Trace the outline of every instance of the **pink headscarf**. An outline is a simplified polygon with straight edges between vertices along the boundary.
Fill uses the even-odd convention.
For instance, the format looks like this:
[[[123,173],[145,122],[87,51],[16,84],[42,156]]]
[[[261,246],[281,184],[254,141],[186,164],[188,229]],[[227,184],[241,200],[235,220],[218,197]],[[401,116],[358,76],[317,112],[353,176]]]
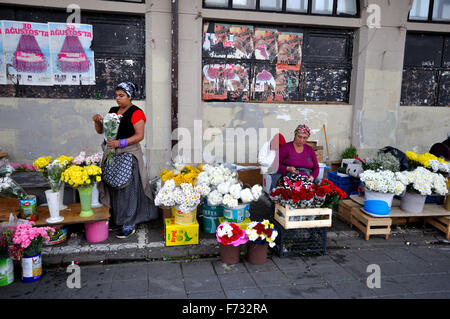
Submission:
[[[307,136],[310,136],[310,129],[307,125],[303,124],[300,125],[299,124],[295,131],[295,134],[301,133],[305,133],[309,135]]]

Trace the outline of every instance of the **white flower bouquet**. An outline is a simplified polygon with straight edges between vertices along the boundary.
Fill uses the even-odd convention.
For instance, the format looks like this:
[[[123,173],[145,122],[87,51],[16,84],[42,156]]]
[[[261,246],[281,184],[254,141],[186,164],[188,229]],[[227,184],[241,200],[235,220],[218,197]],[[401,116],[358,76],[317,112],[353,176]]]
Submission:
[[[61,178],[62,174],[66,168],[66,163],[63,163],[58,160],[55,160],[48,164],[46,168],[47,172],[47,179],[53,192],[58,192],[63,182]]]
[[[109,113],[104,116],[103,121],[103,129],[105,141],[108,140],[115,140],[117,137],[119,127],[121,118],[122,118],[122,115],[118,115],[114,113]],[[107,158],[106,160],[108,164],[112,164],[113,160],[114,151],[110,149],[107,154]]]
[[[198,185],[194,187],[191,183],[183,183],[179,186],[176,185],[174,180],[168,180],[161,189],[158,193],[155,198],[155,205],[168,207],[177,206],[178,209],[184,213],[187,213],[191,211],[201,203],[201,197],[208,195],[210,190],[208,185]]]
[[[448,174],[450,173],[450,163],[442,161],[431,159],[429,161],[429,168],[434,172],[439,172],[443,173]]]
[[[8,177],[0,177],[0,193],[6,196],[6,197],[10,197],[17,198],[23,200],[28,198],[28,194],[24,191],[22,187],[14,181],[11,177],[7,176]]]
[[[406,188],[405,179],[401,172],[394,172],[386,170],[380,171],[367,170],[360,174],[359,178],[364,184],[367,189],[373,191],[384,193],[393,193],[399,195],[403,193]]]
[[[434,173],[428,170],[421,166],[419,166],[413,171],[406,171],[399,173],[403,176],[403,181],[407,187],[408,190],[412,190],[422,195],[430,195],[434,192],[440,195],[444,195],[448,193],[448,190],[446,184],[446,179],[442,175],[438,173]]]

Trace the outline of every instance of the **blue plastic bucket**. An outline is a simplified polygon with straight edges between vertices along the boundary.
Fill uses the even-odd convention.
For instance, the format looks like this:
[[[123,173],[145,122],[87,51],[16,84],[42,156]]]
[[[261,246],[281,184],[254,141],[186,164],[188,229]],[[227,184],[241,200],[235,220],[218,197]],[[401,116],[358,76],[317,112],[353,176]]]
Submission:
[[[383,216],[389,214],[390,212],[394,195],[393,193],[383,193],[371,191],[366,189],[365,192],[364,210],[371,214]]]
[[[202,228],[204,232],[209,233],[215,233],[218,226],[220,224],[218,218],[223,216],[223,206],[212,206],[208,205],[205,201],[202,206]]]
[[[239,205],[235,208],[231,208],[225,207],[223,209],[223,216],[225,220],[229,222],[240,223],[244,221],[246,217],[250,216],[249,210],[250,206],[250,204],[241,204],[243,205]]]

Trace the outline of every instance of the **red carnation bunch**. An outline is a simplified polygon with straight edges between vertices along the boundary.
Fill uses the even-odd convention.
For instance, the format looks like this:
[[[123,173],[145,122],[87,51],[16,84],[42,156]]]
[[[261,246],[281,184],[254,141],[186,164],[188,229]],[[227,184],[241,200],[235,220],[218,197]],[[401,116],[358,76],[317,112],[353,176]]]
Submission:
[[[218,226],[216,232],[216,237],[219,243],[226,245],[230,245],[237,246],[246,243],[248,240],[245,230],[241,229],[239,225],[235,223],[224,222]]]

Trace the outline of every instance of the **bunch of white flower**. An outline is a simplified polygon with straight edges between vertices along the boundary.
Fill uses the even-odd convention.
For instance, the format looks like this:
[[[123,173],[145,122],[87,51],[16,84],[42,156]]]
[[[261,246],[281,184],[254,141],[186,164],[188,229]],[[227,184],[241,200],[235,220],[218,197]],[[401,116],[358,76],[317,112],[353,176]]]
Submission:
[[[174,193],[174,198],[176,203],[178,207],[182,212],[186,213],[192,210],[200,204],[201,194],[195,190],[192,184],[188,183],[182,183],[178,189]]]
[[[430,159],[429,162],[429,167],[434,171],[432,172],[437,172],[450,173],[450,163],[448,162],[441,162],[437,160]]]
[[[399,178],[399,175],[391,171],[379,171],[367,170],[360,174],[360,179],[364,184],[367,189],[383,193],[393,193],[399,196],[405,190],[406,186]]]
[[[164,185],[160,190],[155,197],[155,205],[158,206],[162,206],[171,207],[175,205],[174,192],[174,191],[176,187],[175,181],[171,179],[172,180],[167,180]]]
[[[218,227],[217,230],[217,234],[220,238],[221,237],[225,235],[229,237],[230,239],[233,235],[233,229],[230,224],[224,222],[223,227]]]
[[[434,191],[441,195],[445,195],[448,191],[446,185],[446,181],[444,177],[440,174],[431,172],[423,167],[419,166],[413,171],[407,171],[401,172],[407,182],[406,185],[410,185],[411,188],[423,195],[431,195]]]
[[[223,197],[222,204],[230,208],[234,208],[238,206],[238,199],[236,199],[231,195],[227,193]]]
[[[201,194],[201,196],[205,196],[209,194],[211,190],[209,186],[206,184],[199,184],[194,187],[194,189],[195,191]]]
[[[213,206],[217,206],[222,204],[223,197],[221,193],[216,190],[214,190],[208,194],[207,201],[208,201],[208,205]]]

